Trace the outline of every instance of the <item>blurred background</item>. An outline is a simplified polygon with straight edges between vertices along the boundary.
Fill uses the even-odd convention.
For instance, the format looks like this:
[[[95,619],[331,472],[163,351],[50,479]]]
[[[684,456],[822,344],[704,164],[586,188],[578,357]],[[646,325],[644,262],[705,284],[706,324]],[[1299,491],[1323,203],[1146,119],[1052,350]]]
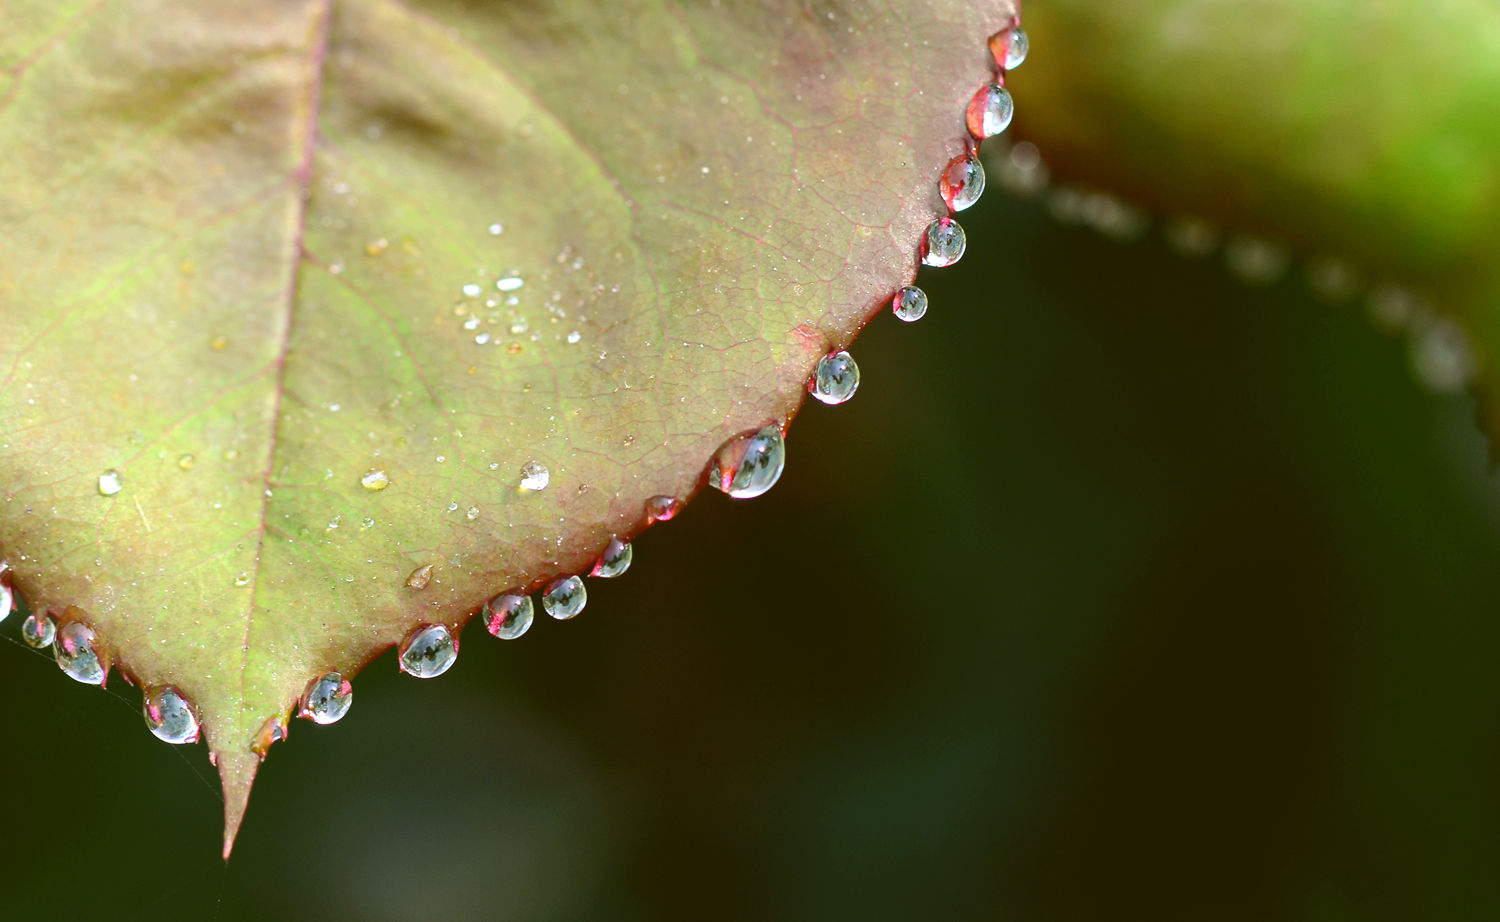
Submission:
[[[880,317],[853,349],[865,376],[857,397],[844,407],[806,406],[792,430],[784,480],[755,502],[706,495],[637,541],[635,566],[619,581],[591,581],[589,610],[574,622],[541,621],[519,642],[497,642],[470,626],[457,668],[437,682],[399,677],[390,654],[357,678],[357,705],[335,728],[298,722],[266,763],[232,863],[219,862],[220,802],[202,747],[168,748],[142,729],[137,693],[117,682],[106,694],[62,679],[50,659],[20,646],[16,616],[0,628],[0,692],[11,702],[0,857],[5,918],[617,919],[1389,920],[1499,918],[1500,487],[1468,397],[1433,395],[1413,380],[1406,342],[1381,333],[1358,300],[1337,306],[1313,296],[1296,263],[1274,283],[1237,282],[1219,256],[1184,259],[1153,225],[1124,243],[1054,218],[1056,199],[1007,197],[995,188],[966,216],[971,254],[952,269],[922,272],[933,309],[915,325]]]

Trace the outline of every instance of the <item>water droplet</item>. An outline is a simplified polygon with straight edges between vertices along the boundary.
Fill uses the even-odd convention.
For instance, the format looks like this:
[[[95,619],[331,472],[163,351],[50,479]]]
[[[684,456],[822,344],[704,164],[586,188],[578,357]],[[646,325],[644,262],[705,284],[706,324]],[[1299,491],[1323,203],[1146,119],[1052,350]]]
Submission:
[[[486,603],[481,613],[486,630],[492,635],[500,639],[515,639],[525,634],[534,621],[534,607],[532,601],[528,596],[514,593],[507,593],[495,597]]]
[[[181,470],[186,471],[192,468],[195,462],[194,456],[190,454],[184,454],[177,460],[177,465]]]
[[[21,629],[22,639],[30,646],[35,649],[44,649],[52,644],[56,635],[56,623],[53,618],[45,614],[39,615],[32,613],[23,621]]]
[[[853,396],[859,384],[859,369],[851,355],[846,351],[838,351],[824,356],[819,360],[814,377],[807,388],[814,397],[825,404],[834,405],[843,403]]]
[[[70,677],[85,684],[104,686],[108,673],[108,657],[100,653],[97,646],[97,636],[92,628],[81,622],[71,621],[57,630],[54,654],[59,667]]]
[[[361,521],[361,530],[367,530],[375,526],[376,522],[372,517],[365,516]]]
[[[299,715],[321,725],[334,724],[347,713],[352,704],[352,686],[339,672],[330,672],[317,677],[308,686],[303,696]]]
[[[365,246],[365,251],[367,255],[373,257],[378,256],[385,252],[389,246],[389,241],[385,238],[378,238],[368,242]]]
[[[966,112],[966,120],[969,131],[974,138],[981,140],[993,137],[1005,131],[1011,122],[1014,112],[1014,105],[1010,93],[1000,84],[989,84],[978,91],[971,100]]]
[[[464,295],[470,297],[478,297],[482,291],[481,286],[475,283],[468,283],[463,286],[462,290]]]
[[[488,231],[492,235],[497,236],[503,233],[503,225],[499,223],[494,223],[489,226]]]
[[[1024,62],[1029,51],[1029,40],[1025,32],[1018,26],[997,33],[989,39],[989,46],[997,64],[1004,72],[1016,69]]]
[[[250,746],[251,751],[255,753],[264,760],[271,746],[287,737],[286,715],[279,715],[266,721],[256,735]]]
[[[508,292],[517,290],[524,286],[524,281],[521,277],[512,275],[503,277],[497,280],[495,286],[499,291]]]
[[[600,578],[613,578],[624,574],[629,568],[632,562],[633,552],[632,545],[617,538],[613,538],[593,568],[591,575]]]
[[[658,495],[648,498],[645,502],[645,512],[648,522],[652,523],[669,521],[675,517],[680,510],[681,502],[671,496]]]
[[[581,332],[574,330],[567,334],[566,341],[570,344],[578,344],[581,340]]]
[[[167,687],[147,694],[143,707],[144,716],[148,727],[157,738],[170,744],[187,744],[196,742],[199,737],[199,723],[190,705],[175,688]]]
[[[453,665],[458,655],[458,642],[446,625],[424,625],[413,630],[403,642],[400,649],[399,670],[420,678],[431,678],[441,675]]]
[[[1288,268],[1290,255],[1285,247],[1275,242],[1259,238],[1242,236],[1231,239],[1226,246],[1224,255],[1231,273],[1246,283],[1259,285],[1270,284],[1282,277]]]
[[[940,194],[951,210],[956,212],[965,210],[977,202],[985,188],[985,173],[979,160],[973,153],[967,153],[952,160],[940,178]]]
[[[119,470],[109,469],[99,476],[97,487],[100,494],[104,496],[113,496],[121,492],[123,488],[123,478]]]
[[[587,596],[583,581],[579,576],[574,575],[557,579],[548,585],[542,596],[543,607],[547,614],[557,620],[568,620],[582,612],[586,604]]]
[[[550,481],[550,473],[547,467],[534,460],[523,465],[521,469],[521,480],[518,489],[525,491],[539,492],[545,489]]]
[[[892,300],[892,310],[897,318],[906,322],[913,322],[924,316],[928,308],[928,299],[924,291],[914,286],[907,286],[898,291]]]
[[[416,590],[422,590],[430,583],[434,566],[433,564],[426,564],[414,570],[406,579],[406,586]]]
[[[928,266],[945,267],[956,263],[962,256],[966,247],[966,236],[962,227],[950,217],[943,217],[932,222],[927,229],[922,245],[922,262]]]
[[[762,495],[775,484],[783,472],[785,461],[784,441],[779,426],[773,424],[751,433],[746,433],[731,439],[722,446],[715,458],[709,480],[711,485],[735,498],[753,498]]]
[[[360,481],[362,486],[368,490],[377,492],[385,489],[389,486],[390,482],[388,475],[384,471],[376,470],[366,472],[362,477]]]

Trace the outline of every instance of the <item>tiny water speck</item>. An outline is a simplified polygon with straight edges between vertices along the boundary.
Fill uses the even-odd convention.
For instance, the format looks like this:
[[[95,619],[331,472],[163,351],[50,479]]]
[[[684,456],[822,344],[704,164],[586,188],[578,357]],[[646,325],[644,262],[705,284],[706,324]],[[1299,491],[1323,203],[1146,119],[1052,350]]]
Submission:
[[[53,643],[56,635],[56,621],[49,615],[32,613],[22,622],[21,633],[23,641],[29,646],[35,649],[44,649]]]
[[[965,210],[977,202],[985,188],[985,174],[979,159],[971,152],[955,158],[940,177],[940,194],[951,210],[956,212]]]
[[[234,582],[235,586],[240,587],[248,586],[251,580],[249,574],[245,572],[240,572],[235,578]]]
[[[419,678],[432,678],[443,674],[454,664],[458,654],[458,642],[446,625],[423,625],[414,630],[402,643],[399,656],[399,666],[401,671]]]
[[[779,479],[785,466],[785,443],[779,426],[773,423],[757,431],[736,436],[724,444],[715,457],[709,480],[711,485],[734,498],[753,498],[765,494]]]
[[[585,608],[587,596],[582,577],[574,575],[555,580],[546,588],[542,596],[543,607],[547,614],[556,620],[568,620],[577,616]]]
[[[497,236],[503,233],[504,229],[502,224],[498,223],[493,223],[488,228],[489,235]]]
[[[524,281],[521,277],[512,275],[503,277],[497,280],[495,286],[499,291],[506,292],[514,291],[524,286]]]
[[[924,316],[928,308],[928,299],[924,291],[914,286],[907,286],[898,291],[892,300],[892,310],[897,318],[906,322],[913,322]]]
[[[120,472],[114,469],[109,469],[99,476],[97,484],[98,492],[104,496],[113,496],[121,492],[123,488],[123,478]]]
[[[430,583],[434,567],[434,564],[426,564],[414,570],[406,579],[406,586],[416,590],[422,590]]]
[[[624,574],[629,568],[632,562],[633,552],[631,544],[613,537],[594,567],[590,575],[600,578],[613,578]]]
[[[824,356],[819,360],[814,377],[809,383],[809,391],[817,399],[825,404],[834,405],[843,403],[853,396],[859,384],[859,369],[851,355],[846,351],[838,351]]]
[[[945,267],[955,264],[962,256],[966,247],[966,236],[962,227],[951,218],[943,217],[932,222],[927,229],[922,246],[922,263],[935,267]]]
[[[100,653],[97,646],[97,636],[92,628],[80,622],[70,622],[58,630],[54,647],[54,656],[61,670],[70,677],[84,684],[103,686],[107,678],[108,662]]]
[[[199,723],[190,705],[175,688],[168,687],[148,694],[144,701],[143,710],[147,725],[153,735],[165,742],[177,745],[195,743],[199,737]]]
[[[485,628],[493,636],[505,640],[518,638],[526,633],[534,622],[534,607],[532,601],[528,596],[517,593],[506,593],[495,597],[485,604],[481,614]]]
[[[308,686],[303,696],[300,712],[300,716],[321,725],[334,724],[346,714],[352,705],[352,686],[339,672],[330,672],[317,677]]]
[[[177,462],[177,466],[184,471],[190,470],[193,466],[195,462],[195,457],[191,454],[185,454],[180,456]]]
[[[675,517],[682,507],[680,501],[672,497],[664,495],[656,495],[645,500],[644,509],[648,522],[652,523],[669,521]]]
[[[365,489],[376,492],[386,489],[390,484],[390,480],[388,476],[384,471],[378,470],[372,470],[365,473],[361,478],[360,482]]]
[[[978,91],[971,100],[966,112],[967,127],[974,138],[981,140],[993,137],[1005,131],[1011,122],[1014,112],[1014,104],[1010,94],[1006,88],[998,84],[989,84]]]
[[[523,491],[539,492],[545,489],[550,481],[550,473],[547,467],[534,460],[523,465],[521,469],[521,480],[518,488]]]
[[[466,520],[471,521],[476,521],[480,515],[480,509],[476,506],[469,506],[465,513]]]
[[[463,286],[462,290],[464,294],[469,297],[478,297],[482,291],[481,286],[475,283],[470,283]]]

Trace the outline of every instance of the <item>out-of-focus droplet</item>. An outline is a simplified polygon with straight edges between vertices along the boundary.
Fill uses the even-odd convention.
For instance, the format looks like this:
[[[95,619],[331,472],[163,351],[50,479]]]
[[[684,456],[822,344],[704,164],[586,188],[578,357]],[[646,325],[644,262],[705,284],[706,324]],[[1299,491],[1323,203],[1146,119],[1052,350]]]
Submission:
[[[371,470],[362,475],[360,482],[364,488],[373,492],[378,492],[387,488],[390,484],[389,476],[382,470]]]
[[[954,264],[963,256],[966,246],[966,236],[962,227],[951,218],[944,217],[931,222],[924,236],[921,255],[923,264],[935,267],[946,267]]]
[[[680,501],[672,497],[663,495],[649,497],[645,502],[644,507],[648,523],[669,521],[675,517],[682,507]]]
[[[492,635],[500,639],[516,639],[526,633],[532,625],[534,618],[534,607],[530,596],[517,593],[506,593],[496,596],[487,602],[481,613],[485,628]]]
[[[518,488],[523,491],[539,492],[545,489],[550,481],[550,473],[547,467],[533,459],[521,467],[521,480]]]
[[[61,670],[70,677],[84,684],[103,686],[106,682],[109,666],[107,654],[101,651],[96,633],[87,625],[78,621],[70,621],[57,631],[54,647],[54,656]]]
[[[1241,236],[1231,239],[1226,246],[1224,255],[1231,273],[1244,282],[1257,285],[1271,284],[1283,276],[1290,262],[1290,254],[1285,246],[1265,239]]]
[[[977,202],[985,188],[985,172],[979,160],[973,153],[966,153],[952,160],[940,178],[939,185],[940,194],[951,210],[956,212],[965,210]]]
[[[44,649],[53,643],[56,633],[56,621],[47,614],[32,613],[22,622],[21,633],[23,641],[35,649]]]
[[[1478,365],[1473,346],[1467,333],[1458,323],[1447,317],[1430,315],[1424,317],[1414,326],[1409,348],[1412,367],[1418,381],[1433,392],[1451,394],[1462,392],[1472,380],[1477,371]]]
[[[624,574],[629,568],[632,562],[633,552],[631,544],[613,537],[605,550],[596,563],[590,575],[599,578],[613,578]]]
[[[785,446],[780,427],[773,423],[759,430],[734,437],[722,446],[716,456],[710,471],[709,483],[734,498],[753,498],[762,495],[774,485],[782,474],[785,463]]]
[[[98,492],[104,496],[113,496],[121,492],[123,488],[123,476],[118,470],[110,469],[99,475],[97,486]]]
[[[1164,227],[1164,235],[1169,246],[1181,255],[1191,257],[1205,256],[1213,252],[1221,243],[1221,233],[1213,224],[1203,219],[1189,216],[1179,216],[1168,221]]]
[[[579,576],[574,575],[557,579],[547,586],[542,596],[543,607],[547,614],[556,620],[568,620],[582,612],[586,604],[587,596],[583,581]]]
[[[147,692],[143,706],[144,716],[148,727],[154,736],[165,742],[178,745],[193,743],[199,739],[199,722],[190,705],[175,688],[168,687]]]
[[[310,682],[302,698],[299,715],[321,725],[334,724],[346,714],[352,705],[352,686],[339,672],[331,672],[319,676]]]
[[[809,384],[809,391],[817,399],[826,404],[834,405],[843,403],[853,396],[859,384],[859,369],[851,355],[846,351],[839,351],[823,356],[819,361],[814,375]]]
[[[190,470],[194,466],[195,460],[193,454],[182,454],[177,461],[177,466],[184,471]]]
[[[434,568],[434,564],[427,564],[417,568],[409,574],[405,582],[407,587],[417,590],[425,589],[430,582]]]
[[[458,642],[446,625],[423,625],[410,633],[401,645],[399,656],[400,670],[419,678],[430,678],[442,675],[454,664],[458,654]]]
[[[1014,112],[1014,104],[1011,96],[1004,86],[997,84],[989,84],[978,91],[972,98],[966,111],[966,122],[971,135],[978,140],[988,139],[1004,132],[1011,122]]]
[[[898,319],[907,322],[913,322],[924,316],[928,308],[928,299],[924,291],[914,286],[906,286],[896,293],[891,302],[893,312]]]

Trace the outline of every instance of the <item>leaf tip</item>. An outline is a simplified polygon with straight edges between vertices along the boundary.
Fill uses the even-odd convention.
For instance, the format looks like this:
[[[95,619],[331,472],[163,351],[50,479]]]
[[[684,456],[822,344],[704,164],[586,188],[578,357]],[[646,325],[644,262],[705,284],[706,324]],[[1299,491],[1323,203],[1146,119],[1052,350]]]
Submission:
[[[248,750],[218,750],[214,754],[222,785],[224,800],[224,829],[223,858],[227,863],[231,855],[237,835],[242,824],[253,784],[261,759],[258,755]]]

